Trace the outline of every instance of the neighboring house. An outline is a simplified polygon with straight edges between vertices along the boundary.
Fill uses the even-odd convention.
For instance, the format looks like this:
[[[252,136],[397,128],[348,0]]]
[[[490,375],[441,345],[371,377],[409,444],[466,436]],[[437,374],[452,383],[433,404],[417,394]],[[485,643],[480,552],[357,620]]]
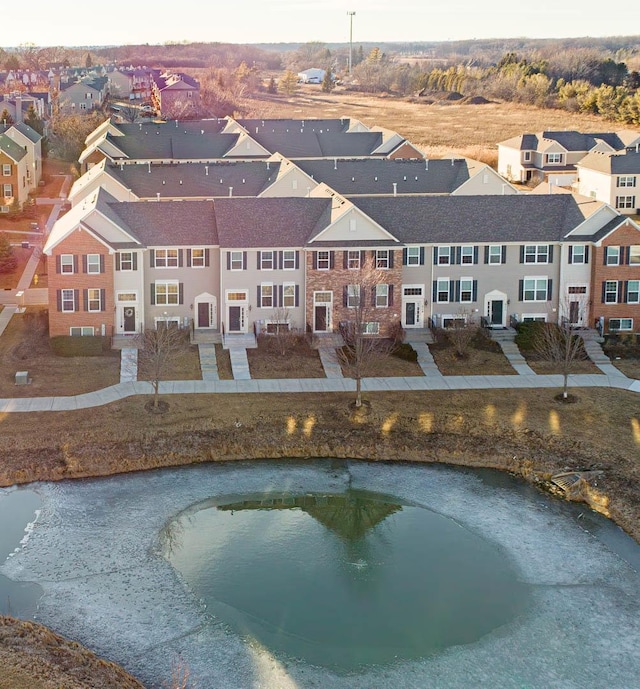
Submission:
[[[297,73],[297,77],[299,82],[309,84],[322,84],[326,74],[326,70],[318,68],[310,68]]]
[[[150,99],[151,95],[153,80],[153,76],[157,71],[142,67],[136,68],[132,67],[115,69],[107,73],[110,86],[110,94],[116,97],[132,100],[143,100]]]
[[[48,94],[33,94],[22,92],[15,92],[10,94],[2,94],[2,98],[0,101],[0,113],[7,111],[14,123],[21,122],[25,119],[29,107],[33,106],[35,111],[39,118],[44,119],[49,113],[48,105],[49,101]],[[0,120],[0,125],[3,124]]]
[[[584,196],[591,197],[609,204],[623,214],[630,215],[640,214],[640,152],[636,149],[621,154],[603,153],[590,153],[577,164],[578,175],[575,185],[577,192]]]
[[[634,147],[640,143],[640,132],[623,130],[618,132],[596,133],[582,133],[575,131],[546,131],[534,134],[524,134],[499,143],[498,148],[498,173],[510,181],[518,182],[539,181],[550,181],[557,186],[572,186],[576,177],[576,166],[589,152],[600,152],[611,153],[620,152]]]
[[[154,73],[151,88],[151,95],[153,104],[156,109],[163,117],[186,119],[196,117],[201,110],[200,84],[192,77],[183,73],[175,73],[165,72],[161,74]]]
[[[0,133],[0,213],[9,213],[16,204],[20,209],[28,198],[29,189],[28,180],[28,154],[24,147],[20,145],[5,133]]]
[[[37,187],[42,175],[42,136],[37,132],[22,121],[13,125],[8,126],[0,124],[0,134],[4,134],[10,138],[25,149],[27,155],[25,161],[26,165],[27,185],[30,192]]]
[[[60,114],[66,115],[87,113],[102,107],[108,94],[108,81],[107,77],[86,77],[81,80],[76,82],[70,82],[66,84],[61,83],[58,98],[58,107]]]

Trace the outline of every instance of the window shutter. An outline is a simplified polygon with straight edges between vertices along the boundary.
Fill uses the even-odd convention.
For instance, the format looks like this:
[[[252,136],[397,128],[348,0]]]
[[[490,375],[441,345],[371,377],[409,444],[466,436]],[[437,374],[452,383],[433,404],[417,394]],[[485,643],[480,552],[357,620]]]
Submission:
[[[488,245],[484,247],[484,263],[487,264],[489,263],[489,247]]]
[[[343,306],[348,306],[348,286],[345,285],[343,288]]]
[[[360,266],[362,269],[365,265],[366,259],[366,251],[362,250],[360,252]]]
[[[329,253],[330,267],[332,269],[334,268],[335,262],[335,253],[334,251],[330,251]]]
[[[420,250],[420,257],[419,261],[420,265],[424,265],[425,261],[425,249],[424,247],[420,247],[419,252]]]
[[[573,247],[570,245],[568,249],[568,262],[569,264],[573,264]]]
[[[523,301],[524,293],[524,280],[519,280],[519,301],[521,302]]]
[[[273,307],[276,308],[282,302],[278,300],[278,294],[279,290],[282,290],[282,286],[273,285],[272,289],[273,299]]]
[[[227,270],[230,270],[231,268],[231,251],[227,252]]]
[[[313,254],[313,269],[316,269],[317,271],[318,265],[318,252],[314,251]]]
[[[192,265],[192,253],[191,249],[187,249],[186,254],[186,263],[187,267],[191,267]]]
[[[74,311],[79,311],[80,297],[79,291],[80,290],[77,289],[73,290],[74,296]]]
[[[437,300],[437,280],[433,280],[432,295],[432,302],[436,302]]]
[[[279,251],[277,252],[278,260],[278,266],[277,264],[278,269],[282,270],[284,262],[283,257],[283,251]]]
[[[628,302],[628,281],[625,280],[623,284],[623,302],[626,303]]]
[[[625,265],[629,265],[630,259],[630,246],[625,246],[627,247],[624,247],[625,254],[624,263]]]
[[[106,311],[106,290],[103,288],[101,288],[100,291],[101,308],[100,310],[102,311]]]
[[[184,286],[182,282],[180,282],[179,285],[179,298],[178,303],[182,305],[184,302]]]
[[[299,285],[296,284],[295,287],[295,306],[298,307],[299,305]]]
[[[88,291],[87,289],[83,289],[83,308],[85,312],[88,311]]]
[[[257,270],[261,270],[261,251],[258,251],[257,254]]]
[[[343,253],[343,269],[347,269],[348,267],[348,251],[344,250],[346,251],[341,252]]]
[[[454,301],[456,302],[460,302],[460,288],[461,290],[460,280],[456,280],[454,284],[455,284],[454,293]]]
[[[388,264],[390,269],[394,268],[394,254],[395,254],[394,250],[389,250],[389,262]]]
[[[100,254],[99,262],[100,266],[100,272],[101,274],[105,272],[105,258],[103,254]]]
[[[260,308],[261,306],[261,286],[259,285],[257,285],[257,307]]]
[[[604,280],[602,283],[601,297],[601,301],[603,304],[606,303],[606,283]]]
[[[472,301],[475,302],[477,301],[477,296],[478,282],[477,280],[473,280],[472,287]]]
[[[585,246],[585,254],[584,252],[585,260],[585,264],[588,264],[589,262],[589,246]]]
[[[406,266],[407,264],[407,248],[404,248],[403,251],[403,266]]]
[[[479,248],[478,246],[474,246],[473,253],[473,262],[474,264],[478,264],[479,260]]]
[[[462,252],[462,246],[461,248],[460,246],[455,248],[455,260],[453,259],[453,255],[454,249],[452,246],[451,250],[452,254],[451,263],[456,263],[454,264],[460,265],[461,264]]]
[[[550,301],[552,300],[552,290],[553,280],[549,279],[547,283],[547,300]]]
[[[247,270],[247,253],[245,250],[243,253],[243,270]]]
[[[150,288],[150,303],[151,305],[155,305],[156,303],[155,288],[155,283],[151,283]]]
[[[87,263],[88,263],[87,259],[87,255],[82,254],[82,271],[83,273],[87,273]],[[74,258],[74,263],[75,261],[75,256]]]
[[[372,296],[372,300],[371,304],[374,308],[376,305],[376,285],[375,285],[371,287]]]
[[[79,272],[78,267],[78,259],[77,255],[74,255],[73,258],[73,265],[74,273],[78,273]]]
[[[606,267],[607,264],[608,254],[608,247],[606,247],[604,248],[603,257],[603,263]]]
[[[434,246],[433,249],[433,264],[436,265],[438,264],[438,246]]]
[[[184,259],[183,254],[183,249],[178,249],[178,265],[179,267],[183,267],[183,263]]]
[[[624,286],[623,281],[618,281],[617,284],[617,301],[618,303],[622,303],[623,299],[623,294]]]
[[[455,300],[455,281],[450,280],[449,285],[449,301],[452,302]]]
[[[115,269],[116,271],[120,271],[120,255],[121,254],[117,253],[115,255]]]
[[[208,267],[210,266],[210,249],[205,249],[204,254],[204,256],[205,266]]]
[[[296,251],[295,254],[295,269],[299,269],[299,251]]]
[[[502,245],[501,258],[501,260],[502,264],[506,264],[507,245]]]
[[[56,255],[55,259],[56,261],[56,273],[59,274],[61,273],[61,257],[60,255]]]
[[[57,311],[62,311],[62,292],[59,288],[56,292]]]
[[[554,249],[553,245],[549,245],[548,250],[548,261],[549,263],[553,263],[553,259]]]
[[[388,304],[389,306],[393,306],[393,298],[394,286],[389,284],[388,289]]]
[[[149,253],[150,259],[150,266],[151,268],[155,267],[155,250],[151,249]]]
[[[283,305],[283,285],[279,285],[278,288],[278,304]]]
[[[524,245],[521,245],[520,248],[520,262],[521,264],[525,262],[525,249]]]

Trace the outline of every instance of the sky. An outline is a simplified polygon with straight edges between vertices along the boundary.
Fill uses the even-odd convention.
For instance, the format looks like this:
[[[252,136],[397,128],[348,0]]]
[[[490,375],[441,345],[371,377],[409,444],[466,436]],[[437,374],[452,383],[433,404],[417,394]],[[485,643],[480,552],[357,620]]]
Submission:
[[[314,40],[331,43],[349,41],[349,18],[346,11],[353,11],[353,42],[436,41],[480,38],[557,37],[632,35],[640,33],[640,2],[636,0],[617,0],[614,10],[608,12],[595,0],[586,0],[579,4],[548,0],[529,2],[514,0],[238,0],[205,3],[201,0],[164,0],[155,3],[132,0],[111,0],[105,3],[81,3],[77,0],[31,0],[27,17],[22,21],[10,21],[10,27],[0,25],[0,46],[16,46],[23,43],[32,43],[38,46],[93,46],[188,41],[243,43],[305,42]]]

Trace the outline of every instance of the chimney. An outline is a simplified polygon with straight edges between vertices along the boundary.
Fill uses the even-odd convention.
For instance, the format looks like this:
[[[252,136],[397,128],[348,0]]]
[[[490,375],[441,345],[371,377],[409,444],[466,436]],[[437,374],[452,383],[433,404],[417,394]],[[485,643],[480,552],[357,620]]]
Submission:
[[[393,196],[396,197],[397,195],[397,184],[395,181],[393,184]]]
[[[22,112],[22,100],[21,95],[16,94],[15,99],[15,104],[16,122],[18,123],[22,122],[23,113]]]

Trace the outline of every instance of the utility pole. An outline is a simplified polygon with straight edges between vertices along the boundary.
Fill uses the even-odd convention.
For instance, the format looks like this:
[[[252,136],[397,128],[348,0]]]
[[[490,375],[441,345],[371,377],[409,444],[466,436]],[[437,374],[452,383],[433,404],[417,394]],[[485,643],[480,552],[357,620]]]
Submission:
[[[353,26],[353,16],[357,13],[354,11],[347,11],[347,15],[349,16],[350,25],[349,38],[349,53],[348,72],[350,76],[352,72],[352,48]]]

